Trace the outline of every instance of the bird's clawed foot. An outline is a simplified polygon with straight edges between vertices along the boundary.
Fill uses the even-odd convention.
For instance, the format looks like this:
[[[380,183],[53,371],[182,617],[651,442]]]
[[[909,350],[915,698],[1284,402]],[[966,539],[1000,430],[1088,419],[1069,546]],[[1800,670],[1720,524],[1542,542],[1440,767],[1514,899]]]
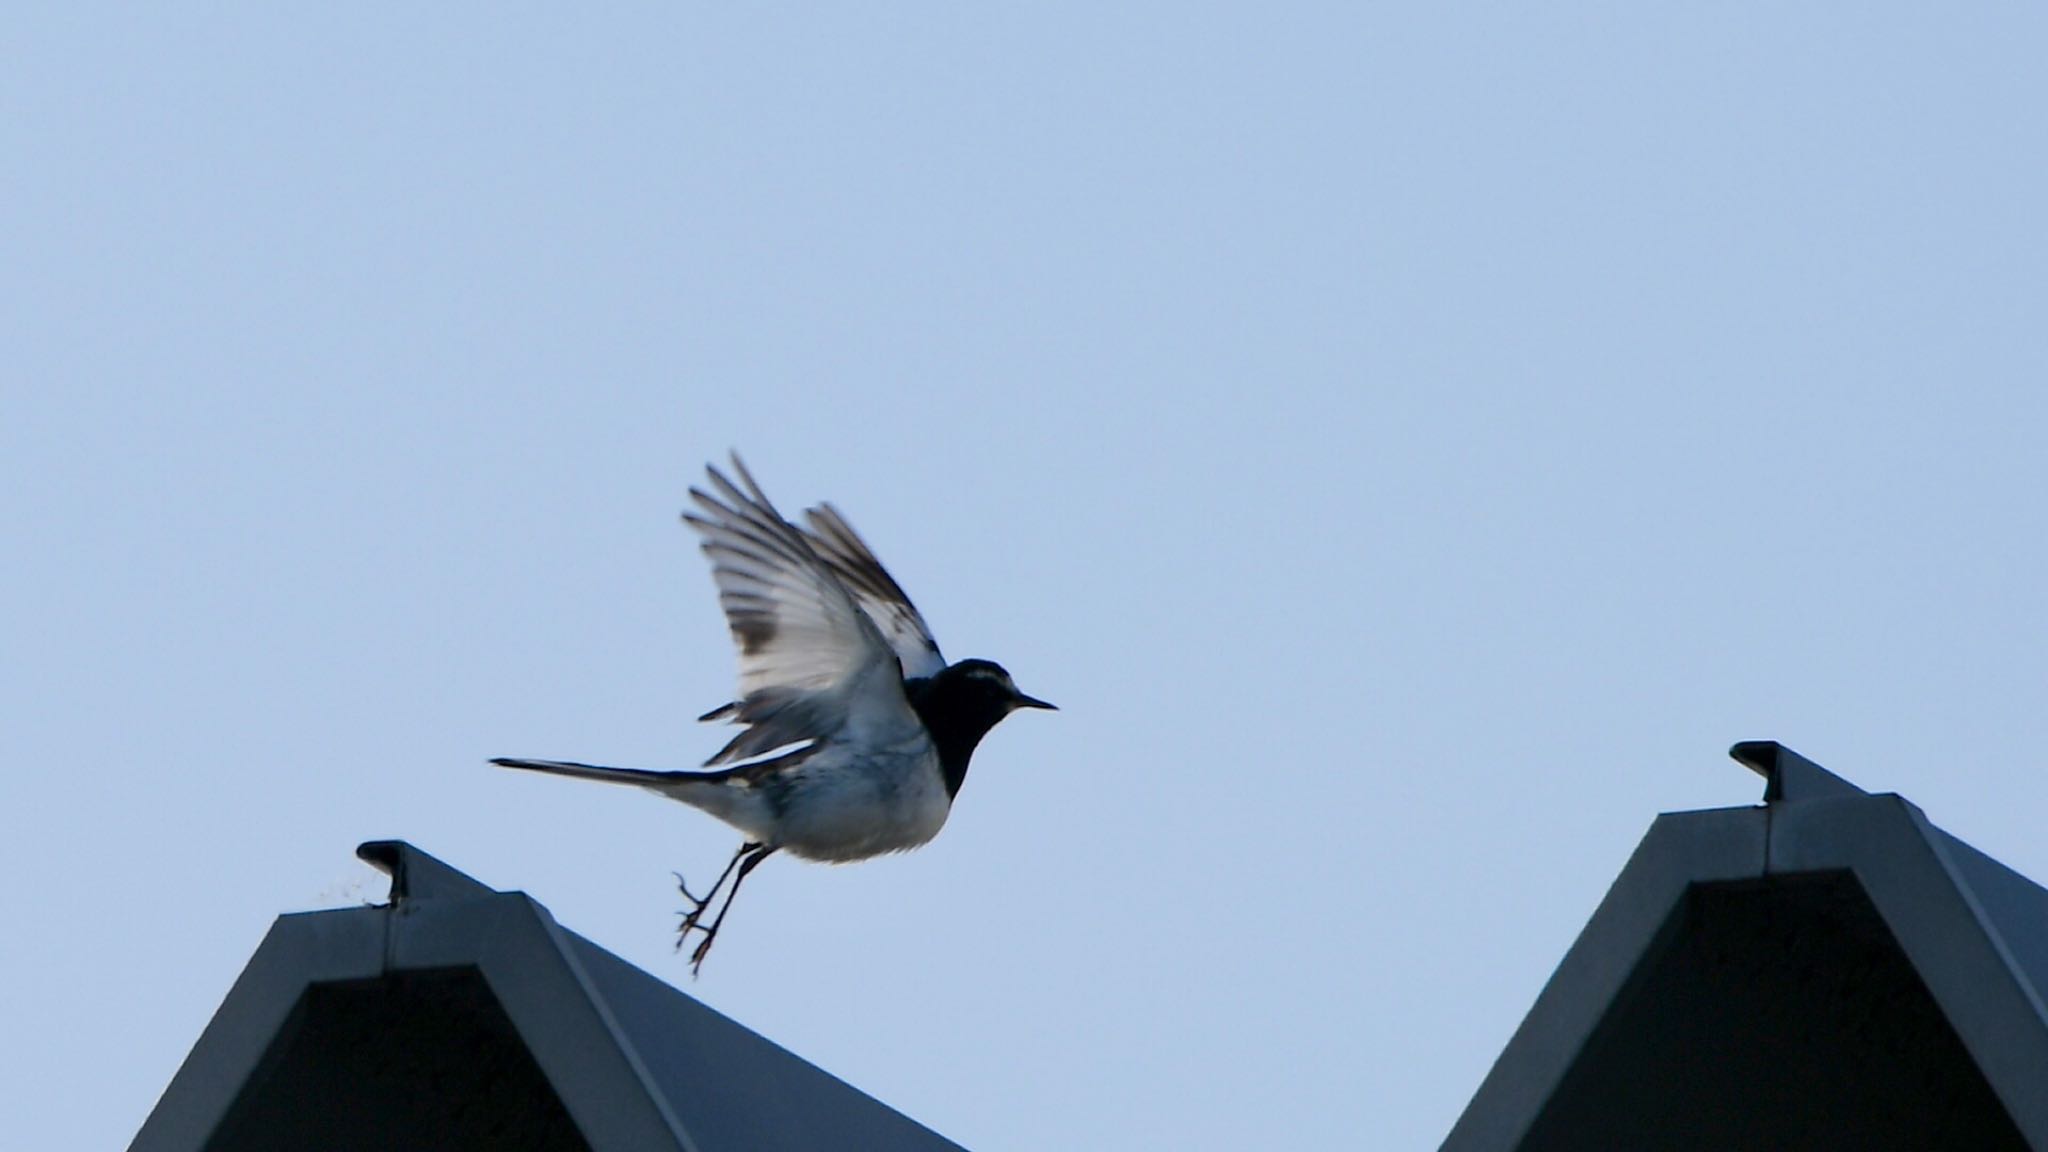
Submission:
[[[701,897],[692,893],[680,871],[674,873],[680,893],[691,906],[683,915],[678,931],[677,950],[681,950],[693,930],[712,933],[700,923],[740,860],[757,845],[744,843],[709,890]],[[693,954],[693,972],[702,959]]]
[[[691,952],[690,963],[693,979],[699,974],[703,962],[716,938],[715,922],[714,927],[705,930],[702,938]],[[682,943],[680,939],[678,943],[678,949]]]
[[[718,932],[746,875],[777,848],[749,841],[741,845],[713,885],[702,898],[691,893],[680,873],[675,873],[679,890],[692,906],[684,915],[678,929],[676,950],[680,951],[694,930],[703,934],[691,954],[690,961],[693,978],[697,975],[716,938]],[[716,916],[706,925],[701,921],[730,876],[733,882]]]
[[[712,893],[699,897],[691,893],[684,878],[680,872],[672,872],[682,896],[692,905],[684,915],[678,930],[679,936],[684,936],[698,926],[698,922],[708,907]],[[679,951],[682,941],[679,939],[677,945]]]

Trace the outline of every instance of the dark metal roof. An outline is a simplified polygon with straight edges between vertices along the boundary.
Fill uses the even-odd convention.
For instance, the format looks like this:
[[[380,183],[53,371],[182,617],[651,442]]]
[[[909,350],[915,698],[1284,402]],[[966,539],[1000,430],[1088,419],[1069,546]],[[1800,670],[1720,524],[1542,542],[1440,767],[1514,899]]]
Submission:
[[[1446,1152],[1498,1152],[1580,1148],[1681,1149],[2048,1149],[2048,1015],[2040,995],[2048,976],[2048,891],[1932,825],[1918,808],[1895,794],[1870,794],[1772,741],[1739,743],[1730,754],[1766,778],[1764,806],[1663,814],[1652,826],[1442,1145]]]
[[[278,918],[130,1147],[133,1152],[230,1152],[262,1148],[378,1149],[550,1149],[702,1152],[833,1147],[938,1152],[959,1147],[567,929],[523,893],[496,891],[402,841],[364,843],[358,854],[393,876],[387,905],[287,915]]]

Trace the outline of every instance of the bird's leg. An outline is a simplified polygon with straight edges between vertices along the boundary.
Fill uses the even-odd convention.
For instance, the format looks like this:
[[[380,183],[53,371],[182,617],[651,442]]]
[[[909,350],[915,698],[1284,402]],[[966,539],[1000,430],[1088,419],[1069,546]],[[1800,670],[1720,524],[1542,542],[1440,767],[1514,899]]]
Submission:
[[[739,863],[737,874],[720,910],[709,926],[701,929],[705,934],[691,955],[692,975],[696,975],[709,951],[745,877],[760,863],[777,850],[774,846],[751,844],[744,849],[745,859]]]
[[[675,873],[681,894],[694,906],[685,914],[678,931],[677,951],[681,949],[690,931],[699,928],[700,919],[743,857],[762,846],[756,843],[748,842],[741,845],[709,891],[701,898],[692,894],[680,873]]]

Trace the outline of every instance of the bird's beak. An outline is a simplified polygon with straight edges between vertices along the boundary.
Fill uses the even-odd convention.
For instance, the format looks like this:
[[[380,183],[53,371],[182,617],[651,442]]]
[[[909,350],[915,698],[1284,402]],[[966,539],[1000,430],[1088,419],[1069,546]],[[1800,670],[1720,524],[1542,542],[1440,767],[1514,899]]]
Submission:
[[[1047,710],[1058,710],[1056,706],[1048,702],[1025,695],[1020,692],[1015,694],[1014,705],[1021,708],[1033,708]]]

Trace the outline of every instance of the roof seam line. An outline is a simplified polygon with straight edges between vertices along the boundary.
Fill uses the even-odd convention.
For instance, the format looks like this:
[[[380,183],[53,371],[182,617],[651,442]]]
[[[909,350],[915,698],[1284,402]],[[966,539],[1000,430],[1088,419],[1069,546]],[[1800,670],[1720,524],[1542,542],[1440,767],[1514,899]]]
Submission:
[[[639,1086],[679,1144],[687,1152],[699,1152],[700,1144],[660,1090],[643,1057],[619,1024],[611,1005],[595,988],[589,975],[568,939],[568,934],[546,909],[528,898],[559,961],[563,963],[589,1008],[601,1019],[611,1038],[630,1067]]]

